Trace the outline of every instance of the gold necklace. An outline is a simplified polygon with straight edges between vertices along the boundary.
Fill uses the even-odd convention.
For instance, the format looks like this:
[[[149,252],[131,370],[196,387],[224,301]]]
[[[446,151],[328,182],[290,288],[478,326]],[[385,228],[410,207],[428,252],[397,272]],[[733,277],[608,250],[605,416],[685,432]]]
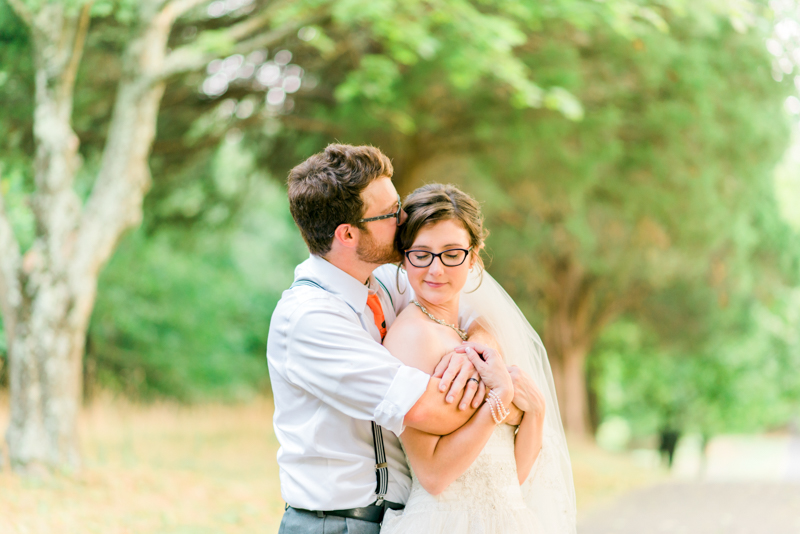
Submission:
[[[467,332],[461,329],[455,325],[447,323],[444,321],[439,319],[434,316],[422,305],[415,299],[411,301],[426,315],[432,320],[437,323],[444,326],[451,328],[458,334],[463,341],[467,341],[468,337]]]

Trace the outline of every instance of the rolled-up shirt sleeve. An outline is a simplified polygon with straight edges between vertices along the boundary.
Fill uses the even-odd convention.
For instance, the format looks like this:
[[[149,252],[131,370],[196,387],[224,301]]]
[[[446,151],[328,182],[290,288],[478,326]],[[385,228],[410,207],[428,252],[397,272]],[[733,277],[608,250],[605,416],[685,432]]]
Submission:
[[[287,346],[286,377],[294,385],[305,390],[339,411],[355,419],[370,420],[399,435],[403,430],[403,420],[406,414],[426,390],[430,376],[419,370],[405,366],[372,338],[363,328],[355,312],[345,312],[325,299],[313,299],[313,305],[299,306],[287,325]]]

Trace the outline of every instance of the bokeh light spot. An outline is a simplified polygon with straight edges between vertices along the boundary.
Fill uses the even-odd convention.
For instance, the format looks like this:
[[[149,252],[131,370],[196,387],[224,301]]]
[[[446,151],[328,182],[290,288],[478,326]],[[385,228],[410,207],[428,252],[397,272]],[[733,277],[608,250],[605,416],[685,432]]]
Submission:
[[[790,113],[794,115],[800,114],[800,99],[794,96],[789,96],[785,101],[784,105],[786,110]]]
[[[295,93],[300,89],[301,85],[301,79],[296,76],[288,76],[284,78],[282,86],[286,93]]]
[[[275,54],[274,61],[277,64],[281,66],[286,65],[291,61],[292,57],[292,53],[287,50],[280,50]]]
[[[301,28],[298,32],[298,37],[302,40],[307,42],[312,40],[316,37],[318,33],[317,29],[313,27],[308,26]]]
[[[781,57],[784,53],[784,49],[782,45],[778,41],[774,39],[766,39],[766,45],[767,49],[770,53],[776,57]]]
[[[255,106],[252,100],[247,99],[240,102],[236,108],[235,115],[240,119],[245,119],[249,118],[252,114],[254,110]]]
[[[224,1],[215,1],[210,4],[207,9],[207,13],[210,17],[214,18],[218,18],[226,14],[227,10]]]
[[[286,98],[286,93],[283,88],[278,87],[274,87],[268,91],[266,98],[267,104],[274,106],[279,106],[283,104]]]
[[[226,75],[222,73],[217,73],[203,81],[202,89],[205,94],[209,96],[218,96],[223,94],[227,91],[229,83]]]
[[[271,62],[269,62],[260,67],[256,75],[257,80],[262,84],[266,86],[270,86],[276,83],[280,79],[281,73],[280,67]]]

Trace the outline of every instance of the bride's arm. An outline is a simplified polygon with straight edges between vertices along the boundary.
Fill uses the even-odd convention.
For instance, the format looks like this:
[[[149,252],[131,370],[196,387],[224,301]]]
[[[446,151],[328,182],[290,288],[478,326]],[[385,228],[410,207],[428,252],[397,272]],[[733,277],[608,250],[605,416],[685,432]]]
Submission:
[[[530,377],[514,365],[509,368],[514,385],[514,403],[510,406],[511,413],[506,420],[508,424],[519,425],[515,440],[515,456],[519,481],[521,485],[528,477],[542,447],[545,406],[544,396]],[[499,349],[497,342],[488,330],[479,320],[470,329],[470,342],[477,341]]]
[[[443,491],[469,468],[484,448],[496,426],[488,403],[484,403],[467,423],[452,434],[440,437],[424,433],[412,428],[407,428],[401,437],[408,459],[421,485],[431,494],[437,495]],[[505,385],[497,377],[505,374],[509,378],[504,363],[495,352],[488,348],[484,355],[489,365],[494,366],[490,371],[493,375],[494,390],[506,405],[510,404],[514,394],[509,379]],[[484,369],[482,376],[487,382],[489,378]]]
[[[496,426],[492,418],[489,406],[485,404],[479,408],[466,424],[454,432],[445,436],[435,435],[407,426],[401,437],[409,461],[420,483],[429,493],[436,495],[440,493],[469,468],[483,449]],[[407,365],[429,372],[435,367],[440,355],[437,340],[426,336],[425,329],[406,328],[396,323],[394,335],[387,335],[384,344],[386,348]],[[505,404],[510,406],[513,395],[510,376],[506,376],[506,382],[500,381],[502,385],[496,389]],[[494,351],[492,356],[486,358],[493,365],[491,378],[496,380],[495,375],[506,373],[504,364]]]
[[[518,429],[515,440],[515,456],[518,476],[520,485],[527,479],[536,460],[541,450],[543,441],[543,428],[545,413],[545,398],[533,380],[525,373],[515,366],[511,366],[509,370],[514,384],[514,403],[520,406],[524,411],[523,417]]]
[[[519,482],[521,486],[528,477],[542,448],[543,432],[543,416],[531,413],[525,413],[519,426],[515,439],[515,457]]]

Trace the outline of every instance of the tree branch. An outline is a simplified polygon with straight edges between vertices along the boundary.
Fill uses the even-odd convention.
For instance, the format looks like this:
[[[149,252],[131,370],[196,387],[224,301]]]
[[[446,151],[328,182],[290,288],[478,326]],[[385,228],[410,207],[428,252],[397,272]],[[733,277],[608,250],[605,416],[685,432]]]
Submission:
[[[84,47],[91,17],[91,9],[93,0],[83,4],[80,13],[74,41],[70,56],[69,62],[63,76],[63,86],[71,91],[74,84]]]
[[[328,15],[321,14],[274,29],[246,41],[241,40],[269,24],[269,18],[265,14],[230,27],[225,33],[231,40],[238,43],[229,52],[234,53],[246,54],[252,51],[273,46],[303,27],[318,22]],[[221,53],[212,53],[199,50],[194,45],[186,45],[176,49],[167,56],[164,63],[164,67],[155,81],[161,81],[176,75],[203,69],[211,61],[220,57]]]
[[[12,338],[16,317],[16,310],[19,305],[21,296],[19,282],[21,259],[19,244],[15,236],[9,220],[5,211],[3,193],[0,186],[0,310],[2,314],[7,338]]]
[[[210,1],[211,0],[171,0],[166,2],[164,6],[158,14],[157,17],[167,22],[171,25],[176,20],[184,14],[192,9]]]
[[[20,0],[7,0],[12,9],[17,15],[29,28],[33,28],[33,15],[24,3]]]

